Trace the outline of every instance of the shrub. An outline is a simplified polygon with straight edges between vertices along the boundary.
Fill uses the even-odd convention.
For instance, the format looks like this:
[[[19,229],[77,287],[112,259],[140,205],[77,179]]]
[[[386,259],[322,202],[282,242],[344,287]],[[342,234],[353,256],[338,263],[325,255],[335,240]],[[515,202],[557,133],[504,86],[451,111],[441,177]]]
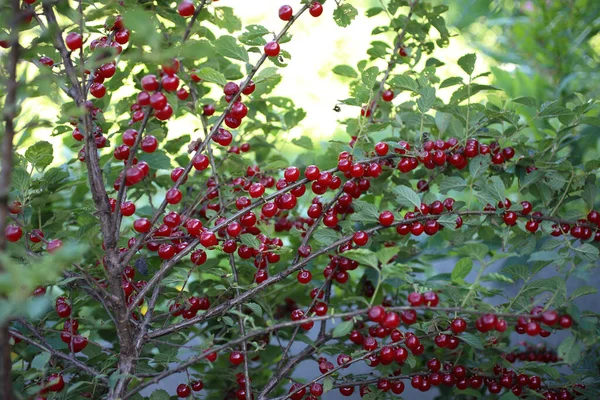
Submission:
[[[355,66],[337,65],[332,72],[348,83],[349,95],[335,107],[354,111],[354,116],[338,121],[350,138],[319,150],[306,135],[284,144],[301,153],[292,163],[280,152],[281,134],[299,125],[306,115],[291,99],[272,95],[273,88],[286,76],[280,70],[292,61],[286,47],[297,19],[324,18],[323,8],[330,8],[341,30],[351,24],[358,12],[349,2],[305,2],[279,8],[280,26],[275,36],[264,25],[243,25],[232,9],[215,1],[181,2],[57,3],[13,0],[1,13],[9,29],[1,41],[6,69],[1,179],[0,183],[2,342],[3,369],[1,390],[11,398],[55,398],[164,399],[177,397],[315,399],[332,391],[371,399],[397,396],[409,385],[422,392],[436,388],[445,396],[564,399],[597,397],[598,319],[593,310],[580,311],[575,299],[598,291],[593,285],[567,290],[569,277],[588,274],[598,263],[600,213],[594,210],[599,166],[597,151],[598,106],[577,92],[543,104],[533,97],[507,98],[476,65],[475,53],[459,58],[460,75],[441,80],[436,48],[447,46],[451,36],[443,17],[448,7],[417,1],[395,0],[367,10],[367,15],[388,14],[390,23],[375,29],[367,57]],[[21,112],[31,97],[61,105],[57,118]],[[168,129],[166,121],[182,118],[192,122],[185,133]],[[363,360],[374,371],[368,375],[341,373]],[[310,381],[296,376],[301,364],[321,371]],[[556,349],[543,343],[550,334],[564,338]],[[52,139],[31,134],[41,127],[52,127]],[[165,385],[177,373],[179,384]]]

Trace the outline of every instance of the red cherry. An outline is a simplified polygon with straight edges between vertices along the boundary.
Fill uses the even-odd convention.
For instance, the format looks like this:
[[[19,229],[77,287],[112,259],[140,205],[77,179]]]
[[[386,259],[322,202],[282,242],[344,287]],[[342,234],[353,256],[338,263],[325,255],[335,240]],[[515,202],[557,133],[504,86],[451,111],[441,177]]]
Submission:
[[[17,225],[7,225],[5,229],[5,235],[6,239],[10,242],[17,242],[21,238],[23,233],[21,227]]]
[[[381,95],[383,101],[388,102],[392,101],[394,97],[394,93],[393,91],[388,89],[388,90],[383,91]]]
[[[232,351],[234,352],[231,352],[229,359],[231,363],[235,365],[239,365],[244,362],[244,356],[241,352],[237,351]]]
[[[141,150],[147,153],[152,153],[157,149],[158,145],[158,141],[154,136],[150,135],[147,135],[142,139],[141,144]]]
[[[82,42],[83,44],[82,36],[78,33],[74,32],[70,32],[66,37],[65,41],[68,48],[72,51],[76,50],[82,47]]]
[[[186,384],[179,384],[177,387],[176,392],[178,397],[183,398],[185,398],[191,395],[191,388]]]
[[[423,304],[425,300],[422,294],[417,292],[411,292],[408,297],[408,301],[411,305],[411,306],[415,307],[423,305]]]
[[[141,83],[142,87],[144,90],[149,92],[157,90],[159,86],[159,83],[155,75],[150,74],[145,76],[141,79]]]
[[[280,7],[279,12],[279,18],[284,21],[288,21],[292,19],[293,13],[292,7],[288,5],[284,5]]]
[[[205,247],[210,247],[218,245],[218,241],[215,234],[214,233],[209,231],[204,231],[200,236],[200,243]]]
[[[177,10],[180,16],[184,17],[188,17],[192,16],[195,10],[194,4],[189,0],[184,0],[178,5]]]
[[[355,232],[353,236],[353,242],[358,246],[362,246],[366,245],[369,239],[369,237],[367,233],[360,231],[359,232]]]
[[[315,1],[315,2],[312,3],[309,9],[309,13],[314,17],[318,17],[322,14],[323,10],[323,7],[321,3]]]
[[[106,94],[106,90],[105,86],[101,83],[93,83],[90,88],[90,94],[97,98],[102,98]]]
[[[571,317],[568,315],[561,315],[559,318],[559,324],[562,328],[566,329],[571,327],[573,322]]]
[[[145,218],[141,218],[134,221],[133,226],[134,230],[140,233],[145,233],[149,231],[151,229],[152,225],[149,219]]]
[[[280,47],[278,43],[274,41],[271,41],[264,46],[264,51],[267,56],[271,57],[275,57],[279,55],[280,51]]]
[[[534,233],[536,232],[539,226],[539,224],[538,222],[534,220],[531,220],[527,222],[525,227],[528,232]]]
[[[311,275],[310,271],[302,269],[298,272],[297,279],[301,284],[306,284],[310,282],[312,278],[312,273]]]
[[[383,142],[380,142],[375,145],[375,149],[376,153],[380,156],[386,156],[389,150],[389,146],[388,144]]]

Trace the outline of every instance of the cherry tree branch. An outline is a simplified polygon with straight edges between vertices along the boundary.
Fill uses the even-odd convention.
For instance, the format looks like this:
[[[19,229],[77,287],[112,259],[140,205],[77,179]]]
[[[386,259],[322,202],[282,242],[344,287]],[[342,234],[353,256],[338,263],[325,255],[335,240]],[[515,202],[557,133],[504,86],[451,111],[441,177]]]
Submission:
[[[35,327],[20,318],[19,323],[23,325],[37,337],[40,342],[38,342],[26,336],[15,330],[10,331],[11,335],[50,354],[54,357],[62,359],[70,363],[84,371],[92,377],[96,378],[105,385],[109,382],[106,375],[89,366],[85,363],[66,353],[57,350],[52,347],[36,329]]]
[[[316,258],[327,253],[335,248],[352,240],[353,235],[348,235],[322,248],[284,270],[273,276],[237,297],[229,300],[217,306],[210,309],[205,313],[194,318],[177,323],[166,328],[157,330],[149,333],[149,338],[155,338],[179,331],[187,327],[207,320],[214,317],[222,315],[234,306],[244,303],[261,291],[274,284],[281,281],[294,272],[302,268]],[[421,215],[411,218],[400,220],[387,227],[379,225],[363,230],[368,234],[372,234],[380,230],[429,219],[438,219],[445,215],[468,216],[490,216],[497,215],[495,211],[476,211],[467,210],[463,211],[450,212],[437,215]],[[521,218],[530,218],[536,220],[548,220],[559,223],[574,223],[574,221],[563,220],[555,217],[523,215],[519,214]]]
[[[184,42],[189,38],[193,26],[200,13],[204,7],[207,0],[201,0],[200,4],[196,7],[193,14],[191,19],[186,28],[186,30],[183,37],[182,42]]]

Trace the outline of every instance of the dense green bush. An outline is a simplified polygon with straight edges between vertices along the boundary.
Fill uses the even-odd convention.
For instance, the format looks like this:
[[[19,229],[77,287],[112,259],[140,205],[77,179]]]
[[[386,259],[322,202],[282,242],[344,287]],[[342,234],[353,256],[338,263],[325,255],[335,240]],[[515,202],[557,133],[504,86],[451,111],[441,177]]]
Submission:
[[[391,0],[366,10],[366,15],[390,18],[375,30],[366,58],[355,65],[338,64],[332,71],[350,87],[335,109],[353,110],[353,117],[338,121],[349,137],[320,149],[307,135],[285,143],[299,153],[292,165],[280,150],[282,134],[299,125],[307,114],[289,98],[272,95],[289,62],[306,62],[307,74],[320,60],[294,61],[286,50],[296,19],[324,18],[323,8],[331,9],[336,23],[351,34],[358,10],[347,1],[310,2],[279,8],[281,26],[244,25],[225,1],[171,4],[163,1],[90,3],[15,1],[2,5],[3,114],[0,189],[0,347],[0,391],[10,399],[51,398],[167,399],[171,397],[292,399],[359,395],[368,399],[395,397],[405,391],[437,391],[445,398],[598,398],[598,317],[594,310],[579,310],[575,299],[598,292],[592,284],[567,291],[570,277],[590,277],[598,265],[600,233],[596,198],[599,166],[597,86],[586,85],[598,70],[592,40],[597,4],[580,1],[572,14],[552,2],[518,8],[454,10],[420,1]],[[448,10],[459,29],[477,34],[476,16],[509,14],[491,54],[516,65],[513,73],[495,68],[494,74],[476,69],[476,53],[458,58],[459,75],[441,79],[445,61],[435,53],[453,37],[443,18]],[[28,113],[26,104],[60,106],[57,118]],[[166,120],[186,120],[186,132],[167,130]],[[534,89],[510,86],[511,81],[543,82]],[[551,334],[564,338],[556,349],[543,344]],[[352,365],[365,363],[372,369],[366,375]],[[544,18],[532,18],[537,6],[543,8]],[[438,270],[445,262],[453,265],[449,273]],[[306,367],[321,372],[306,379]],[[40,137],[41,128],[52,130],[51,137]]]

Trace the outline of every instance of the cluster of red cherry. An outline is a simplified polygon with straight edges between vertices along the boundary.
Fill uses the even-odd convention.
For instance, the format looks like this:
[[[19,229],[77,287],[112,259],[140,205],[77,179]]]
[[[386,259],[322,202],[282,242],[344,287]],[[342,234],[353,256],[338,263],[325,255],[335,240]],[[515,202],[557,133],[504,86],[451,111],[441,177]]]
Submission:
[[[39,229],[33,229],[27,233],[27,239],[33,243],[39,243],[43,241],[46,245],[46,250],[51,254],[58,250],[62,245],[62,241],[59,239],[46,240],[44,237],[44,233]],[[23,237],[23,231],[20,225],[16,224],[8,224],[5,229],[5,238],[10,242],[17,242]],[[23,206],[21,202],[17,201],[13,201],[8,208],[9,213],[15,215],[21,214],[23,211]],[[44,292],[39,294],[45,293],[44,289]]]
[[[522,347],[518,350],[504,355],[503,358],[512,363],[519,361],[554,363],[560,360],[555,350],[546,347],[546,343],[540,343],[533,345],[523,341],[518,344]]]

